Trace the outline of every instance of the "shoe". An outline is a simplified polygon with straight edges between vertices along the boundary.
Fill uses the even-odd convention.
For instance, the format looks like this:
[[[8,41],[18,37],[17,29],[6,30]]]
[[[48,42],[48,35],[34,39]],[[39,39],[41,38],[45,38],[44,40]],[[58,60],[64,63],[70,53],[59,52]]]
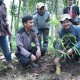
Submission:
[[[35,68],[38,68],[39,67],[36,63],[32,62],[31,61],[30,65]]]
[[[46,51],[43,47],[41,50],[41,56],[44,56],[46,52]]]
[[[52,65],[53,70],[52,68],[50,72],[51,73],[55,73],[56,71],[56,65]]]
[[[53,69],[49,72],[51,73],[55,73],[56,71],[57,70]]]

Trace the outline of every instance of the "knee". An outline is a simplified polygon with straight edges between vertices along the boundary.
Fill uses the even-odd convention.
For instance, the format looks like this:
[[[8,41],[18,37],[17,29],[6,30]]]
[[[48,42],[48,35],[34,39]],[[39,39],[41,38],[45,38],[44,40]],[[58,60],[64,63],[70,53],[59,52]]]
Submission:
[[[31,61],[32,60],[28,57],[25,57],[21,55],[18,53],[15,54],[18,59],[19,63],[26,65],[29,65]]]

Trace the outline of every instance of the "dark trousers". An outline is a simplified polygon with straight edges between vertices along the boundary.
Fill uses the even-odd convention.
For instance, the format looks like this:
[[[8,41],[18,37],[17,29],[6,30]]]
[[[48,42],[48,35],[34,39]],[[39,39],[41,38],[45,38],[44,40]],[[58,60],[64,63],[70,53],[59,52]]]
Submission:
[[[38,38],[40,45],[41,49],[44,49],[46,51],[48,47],[48,38],[49,32],[49,28],[42,28],[38,29],[39,33],[38,34]],[[43,45],[42,42],[42,36],[43,38]]]
[[[23,55],[19,53],[14,54],[16,55],[20,63],[24,66],[29,65],[31,62],[31,58],[30,57],[26,57]],[[37,47],[36,49],[36,47],[32,47],[29,51],[31,53],[36,56]],[[45,53],[44,50],[41,50],[41,53],[44,54]]]

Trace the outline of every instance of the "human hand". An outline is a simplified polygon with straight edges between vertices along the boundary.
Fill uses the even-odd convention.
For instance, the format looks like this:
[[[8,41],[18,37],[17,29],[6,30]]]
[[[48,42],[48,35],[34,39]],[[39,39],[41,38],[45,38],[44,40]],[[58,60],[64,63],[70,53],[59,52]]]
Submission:
[[[41,51],[39,49],[36,51],[36,55],[38,59],[41,55]]]
[[[67,52],[69,55],[73,54],[73,50],[71,48],[67,50]]]
[[[37,59],[35,55],[34,57],[33,53],[31,56],[31,60],[34,61]]]

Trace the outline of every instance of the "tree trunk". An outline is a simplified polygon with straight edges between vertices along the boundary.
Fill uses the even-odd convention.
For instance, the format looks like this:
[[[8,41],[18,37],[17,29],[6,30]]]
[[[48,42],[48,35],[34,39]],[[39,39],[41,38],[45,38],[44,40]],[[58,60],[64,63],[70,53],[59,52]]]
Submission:
[[[12,13],[11,24],[11,31],[12,33],[13,23],[13,15]],[[10,45],[10,49],[12,52],[12,44],[11,37],[9,37]],[[12,7],[14,4],[14,0],[13,0]]]
[[[26,1],[27,6],[26,10],[26,14],[29,15],[31,14],[29,8],[29,0]]]
[[[16,33],[17,31],[19,26],[19,22],[20,12],[21,4],[21,0],[19,0],[19,5],[18,10],[17,21],[17,25],[15,29],[16,29]]]

